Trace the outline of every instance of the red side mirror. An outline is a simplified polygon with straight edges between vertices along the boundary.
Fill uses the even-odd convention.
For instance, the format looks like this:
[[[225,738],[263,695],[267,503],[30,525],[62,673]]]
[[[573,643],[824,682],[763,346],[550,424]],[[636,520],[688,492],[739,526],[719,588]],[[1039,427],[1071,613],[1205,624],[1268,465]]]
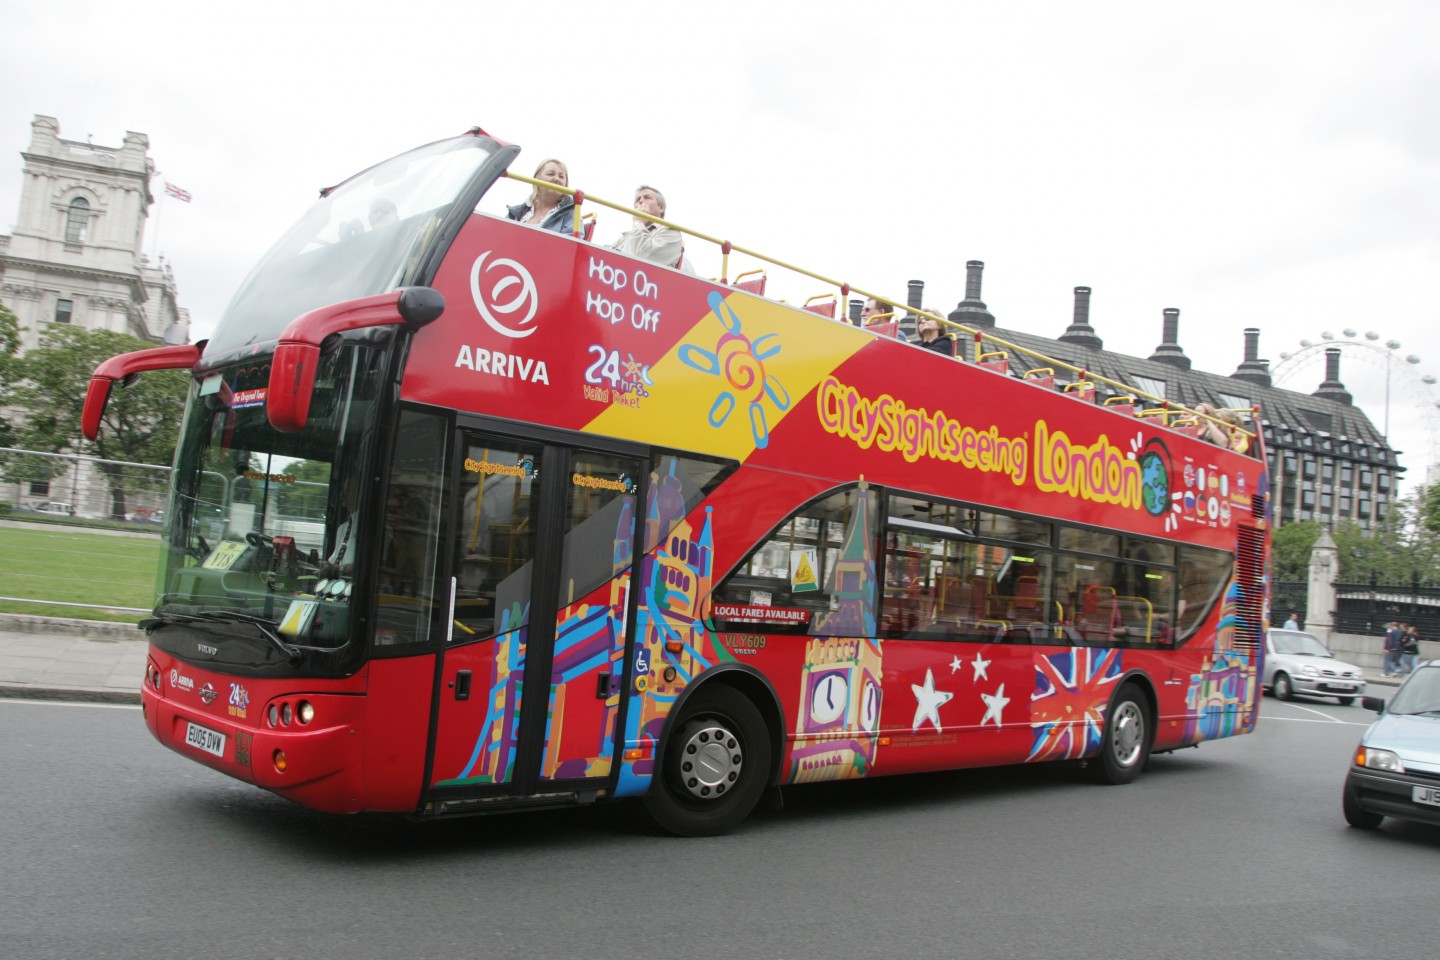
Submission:
[[[118,380],[126,381],[142,372],[151,370],[191,368],[198,362],[203,352],[205,340],[196,344],[161,347],[127,353],[112,358],[99,365],[94,372],[89,386],[82,414],[82,431],[85,437],[93,441],[98,437],[99,428],[114,382]]]
[[[281,335],[274,356],[266,399],[267,417],[274,428],[283,432],[297,432],[305,426],[313,392],[321,345],[326,338],[345,331],[370,327],[405,324],[413,328],[432,322],[444,309],[444,298],[431,288],[413,287],[331,305],[306,313],[290,323]]]

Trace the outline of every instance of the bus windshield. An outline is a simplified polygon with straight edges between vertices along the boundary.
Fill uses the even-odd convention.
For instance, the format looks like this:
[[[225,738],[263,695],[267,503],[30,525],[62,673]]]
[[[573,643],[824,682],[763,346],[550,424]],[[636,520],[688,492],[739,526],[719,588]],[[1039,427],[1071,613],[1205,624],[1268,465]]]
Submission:
[[[353,569],[361,549],[376,536],[363,525],[366,464],[373,455],[382,375],[388,352],[369,342],[350,340],[322,355],[308,426],[299,433],[281,433],[268,425],[264,403],[270,366],[253,362],[222,367],[201,378],[195,386],[180,443],[181,454],[174,475],[168,547],[160,568],[156,613],[162,617],[259,617],[300,645],[339,646],[347,640]]]
[[[242,283],[211,338],[207,353],[221,357],[247,345],[275,340],[291,320],[315,308],[387,291],[410,282],[428,242],[462,191],[493,152],[494,142],[482,137],[466,136],[434,143],[379,164],[333,188],[290,228],[259,262]]]

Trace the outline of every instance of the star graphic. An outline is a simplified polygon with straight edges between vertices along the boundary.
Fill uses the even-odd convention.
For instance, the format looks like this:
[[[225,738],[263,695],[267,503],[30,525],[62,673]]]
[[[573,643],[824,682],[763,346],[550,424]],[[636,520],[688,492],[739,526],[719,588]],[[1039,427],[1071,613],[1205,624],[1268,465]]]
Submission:
[[[953,693],[935,690],[934,685],[933,671],[927,668],[924,686],[912,684],[912,689],[917,699],[917,708],[911,729],[918,731],[925,720],[929,720],[938,732],[943,729],[938,714],[938,708],[953,698]]]
[[[1002,727],[1001,713],[1011,700],[1004,696],[1004,684],[1001,685],[994,695],[981,693],[981,698],[987,705],[985,714],[981,722],[982,727],[987,721],[993,718],[997,727]]]
[[[973,680],[988,679],[987,670],[992,661],[982,659],[981,653],[977,651],[975,659],[972,663],[974,670],[974,675]]]
[[[953,674],[963,668],[964,662],[957,656],[953,657],[950,666],[952,673]]]

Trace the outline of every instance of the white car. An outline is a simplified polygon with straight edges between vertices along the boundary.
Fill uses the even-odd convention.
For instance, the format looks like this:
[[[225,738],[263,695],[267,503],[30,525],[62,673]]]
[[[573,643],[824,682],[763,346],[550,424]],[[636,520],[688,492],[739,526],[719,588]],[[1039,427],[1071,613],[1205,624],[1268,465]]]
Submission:
[[[1440,659],[1423,664],[1413,672],[1388,702],[1376,697],[1364,697],[1364,706],[1381,714],[1363,735],[1348,774],[1343,795],[1343,812],[1351,827],[1373,829],[1387,816],[1440,826]]]
[[[1342,706],[1348,706],[1365,693],[1366,683],[1361,667],[1335,659],[1333,654],[1318,638],[1304,632],[1272,628],[1267,635],[1267,646],[1262,687],[1273,692],[1278,699],[1289,700],[1296,694],[1336,698]]]

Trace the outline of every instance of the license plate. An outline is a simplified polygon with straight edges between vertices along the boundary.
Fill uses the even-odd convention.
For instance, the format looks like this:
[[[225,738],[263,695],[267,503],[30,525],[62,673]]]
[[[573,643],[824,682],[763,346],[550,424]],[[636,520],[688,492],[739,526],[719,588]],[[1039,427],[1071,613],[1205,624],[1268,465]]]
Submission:
[[[1412,788],[1412,800],[1417,803],[1440,807],[1440,788],[1416,786]]]
[[[218,757],[224,758],[226,737],[222,734],[189,721],[185,738],[186,743]]]
[[[1355,685],[1350,683],[1327,683],[1321,685],[1326,691],[1349,692],[1355,690]]]

